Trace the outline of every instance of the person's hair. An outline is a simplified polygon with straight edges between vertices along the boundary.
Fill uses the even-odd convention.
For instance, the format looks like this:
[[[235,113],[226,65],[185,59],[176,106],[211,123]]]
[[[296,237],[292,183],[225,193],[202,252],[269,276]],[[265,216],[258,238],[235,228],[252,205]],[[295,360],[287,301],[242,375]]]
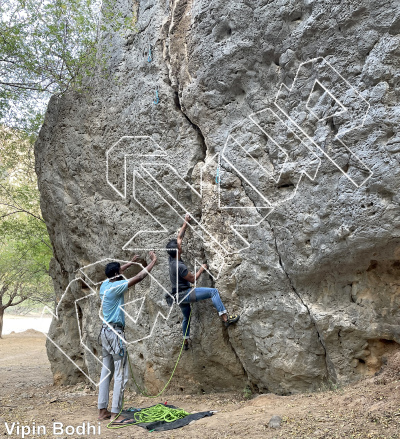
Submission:
[[[170,257],[175,258],[177,257],[177,253],[178,247],[177,239],[171,239],[166,246],[166,250]]]
[[[120,267],[120,263],[116,262],[110,262],[112,263],[108,263],[105,268],[105,273],[108,278],[111,278],[117,276],[119,273]]]

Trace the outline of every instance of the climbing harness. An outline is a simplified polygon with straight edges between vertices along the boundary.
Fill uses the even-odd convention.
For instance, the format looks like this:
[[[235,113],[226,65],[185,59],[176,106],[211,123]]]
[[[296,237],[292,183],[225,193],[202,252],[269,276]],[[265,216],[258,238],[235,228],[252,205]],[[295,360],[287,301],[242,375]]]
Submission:
[[[152,58],[153,60],[152,56],[151,45],[149,45],[148,57],[147,60],[149,63],[152,62]]]
[[[100,340],[102,332],[104,331],[104,336],[108,343],[110,350],[114,355],[119,354],[119,356],[124,357],[124,346],[121,337],[117,337],[119,338],[118,345],[119,343],[119,349],[118,353],[112,344],[111,345],[110,339],[109,339],[107,334],[107,330],[110,329],[109,326],[103,325],[99,333],[98,338],[98,342],[100,345],[102,344]],[[122,331],[124,338],[125,338],[124,330],[120,327],[118,326],[114,326],[114,329]]]
[[[120,412],[113,421],[111,421],[107,424],[107,428],[112,429],[121,428],[140,423],[145,422],[161,421],[164,420],[168,422],[182,418],[189,414],[181,410],[172,409],[159,404],[150,408],[141,410],[133,416],[137,422],[118,425],[110,425],[119,417],[123,410],[124,399],[122,405]],[[149,398],[156,398],[162,395],[170,383],[176,370],[181,357],[187,332],[189,327],[192,311],[191,309],[184,337],[180,351],[176,362],[170,377],[169,379],[163,388],[158,394],[153,396],[148,394],[146,390],[141,389],[134,376],[132,367],[128,351],[126,353],[132,378],[137,388],[142,395]],[[151,421],[147,420],[145,421],[136,419],[136,415],[144,411],[144,417],[152,417]],[[180,417],[178,412],[186,414]],[[135,409],[131,408],[127,411],[134,411]],[[162,412],[159,406],[163,407]],[[167,421],[166,417],[171,420]],[[172,410],[176,410],[173,413]]]
[[[159,100],[158,89],[156,89],[156,100],[153,100],[153,102],[156,106],[159,102]]]

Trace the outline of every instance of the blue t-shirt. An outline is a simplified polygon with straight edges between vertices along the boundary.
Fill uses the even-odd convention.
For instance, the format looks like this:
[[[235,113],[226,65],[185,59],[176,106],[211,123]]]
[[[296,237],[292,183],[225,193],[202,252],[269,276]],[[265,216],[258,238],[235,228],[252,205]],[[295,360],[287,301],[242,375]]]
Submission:
[[[124,280],[111,282],[108,278],[105,282],[103,282],[100,288],[100,297],[102,301],[102,308],[104,320],[109,323],[113,323],[118,324],[125,326],[125,316],[123,311],[124,301],[124,293],[128,288],[128,280]]]

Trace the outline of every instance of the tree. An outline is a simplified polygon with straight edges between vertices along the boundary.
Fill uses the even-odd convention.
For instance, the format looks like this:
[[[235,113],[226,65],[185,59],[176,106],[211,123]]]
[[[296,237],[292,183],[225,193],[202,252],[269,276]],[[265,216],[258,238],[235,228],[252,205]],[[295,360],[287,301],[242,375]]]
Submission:
[[[87,68],[93,64],[91,59],[95,53],[96,38],[96,20],[91,8],[91,2],[83,0],[49,0],[11,0],[0,3],[0,26],[0,117],[6,125],[16,126],[27,125],[22,121],[31,119],[42,113],[51,94],[63,92],[73,83],[77,84]]]
[[[0,126],[0,236],[12,244],[14,248],[21,251],[41,245],[43,251],[47,247],[46,260],[52,250],[45,223],[41,215],[40,204],[40,197],[35,170],[33,144],[35,139],[34,135],[29,136],[25,132]],[[40,262],[36,255],[35,259]]]
[[[60,95],[71,89],[82,92],[88,89],[98,73],[104,77],[105,55],[99,48],[100,35],[104,32],[122,32],[135,29],[135,15],[115,12],[115,0],[0,0],[0,247],[0,335],[4,311],[8,307],[27,302],[48,300],[51,296],[51,288],[40,286],[49,284],[48,268],[53,252],[46,226],[40,211],[40,199],[34,168],[33,146],[48,100],[52,94]]]
[[[51,287],[50,279],[46,272],[40,267],[36,266],[35,262],[26,261],[23,254],[18,260],[15,256],[12,246],[3,243],[1,247],[2,255],[0,263],[0,339],[2,336],[4,313],[7,308],[19,305],[24,302],[35,303],[48,304],[54,297],[53,291]]]
[[[134,29],[134,18],[125,16],[120,12],[116,12],[112,1],[90,0],[8,0],[0,2],[0,121],[7,125],[31,130],[33,126],[37,128],[49,98],[53,94],[61,94],[72,88],[77,90],[82,89],[83,82],[87,83],[102,66],[101,57],[98,50],[101,31],[107,30],[120,31],[129,28]]]
[[[39,194],[34,166],[33,147],[34,136],[29,136],[24,132],[0,126],[0,336],[1,338],[4,311],[9,307],[18,305],[24,302],[33,303],[48,303],[54,296],[48,274],[49,264],[52,254],[52,249],[46,226],[41,215],[39,198]]]

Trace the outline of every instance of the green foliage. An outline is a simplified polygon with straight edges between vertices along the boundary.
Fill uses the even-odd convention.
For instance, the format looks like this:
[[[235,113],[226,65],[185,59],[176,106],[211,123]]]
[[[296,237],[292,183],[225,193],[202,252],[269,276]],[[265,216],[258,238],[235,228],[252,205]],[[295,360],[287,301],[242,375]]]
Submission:
[[[251,399],[252,397],[252,391],[249,385],[245,385],[247,386],[243,389],[243,395],[244,399]]]
[[[52,94],[60,95],[69,90],[85,92],[98,77],[106,77],[107,45],[99,42],[105,37],[124,36],[126,31],[135,31],[135,15],[123,14],[114,0],[0,0],[0,306],[12,298],[12,305],[26,301],[46,301],[53,296],[48,272],[52,249],[47,230],[40,211],[40,199],[34,167],[33,145],[38,131],[42,123],[45,108],[48,100]]]
[[[49,264],[52,254],[52,249],[46,227],[41,215],[36,176],[34,169],[33,142],[35,138],[22,132],[0,126],[0,290],[5,290],[2,299],[3,305],[8,302],[9,298],[14,294],[12,305],[24,298],[28,298],[32,301],[42,301],[46,302],[52,299],[53,294],[48,274]]]
[[[43,264],[44,260],[43,255],[39,258],[35,257],[40,253],[40,249],[31,249],[20,252],[15,245],[15,240],[9,242],[0,244],[1,257],[0,262],[0,301],[2,306],[14,306],[19,303],[27,301],[23,306],[31,306],[36,303],[48,304],[54,300],[54,293],[51,280],[44,268]]]
[[[53,94],[61,94],[70,89],[81,90],[84,83],[88,84],[88,78],[93,77],[104,64],[98,51],[99,45],[99,37],[102,32],[121,32],[127,29],[134,29],[133,19],[113,10],[115,5],[112,1],[107,1],[102,7],[100,1],[88,0],[9,0],[0,2],[0,121],[9,126],[17,126],[29,132],[35,132],[40,124],[49,97]]]

